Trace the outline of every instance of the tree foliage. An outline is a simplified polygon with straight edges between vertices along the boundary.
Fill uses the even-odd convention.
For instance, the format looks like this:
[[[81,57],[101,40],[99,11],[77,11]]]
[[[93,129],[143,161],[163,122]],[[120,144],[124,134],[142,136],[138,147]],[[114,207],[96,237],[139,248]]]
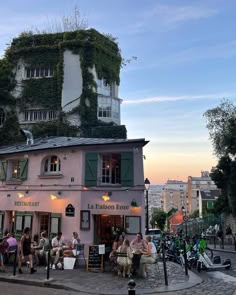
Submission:
[[[160,209],[158,209],[154,208],[154,210],[152,214],[151,220],[150,224],[151,222],[152,227],[155,227],[156,226],[162,230],[164,229],[167,217],[167,213],[163,211]]]
[[[217,166],[213,168],[210,175],[212,179],[221,190],[221,195],[217,201],[215,205],[215,212],[219,213],[224,212],[231,212],[236,216],[236,107],[232,102],[228,100],[224,100],[219,106],[213,109],[207,111],[204,115],[207,120],[207,128],[209,129],[210,137],[212,141],[215,152],[219,159]]]
[[[228,155],[236,155],[236,106],[231,101],[227,100],[223,100],[221,104],[218,107],[211,109],[204,113],[204,115],[207,121],[207,127],[213,144],[214,150],[217,156]]]

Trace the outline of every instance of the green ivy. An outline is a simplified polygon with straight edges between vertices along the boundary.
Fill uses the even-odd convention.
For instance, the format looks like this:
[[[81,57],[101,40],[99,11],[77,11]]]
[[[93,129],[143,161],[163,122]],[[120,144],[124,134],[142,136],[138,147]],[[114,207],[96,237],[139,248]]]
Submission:
[[[54,76],[50,78],[23,80],[23,90],[21,94],[17,99],[18,107],[22,110],[32,107],[40,107],[60,110],[61,106],[61,96],[64,77],[63,76],[63,54],[66,49],[72,50],[72,52],[79,55],[81,66],[83,81],[83,86],[82,93],[80,97],[80,105],[72,110],[71,113],[77,113],[80,117],[81,123],[80,134],[84,136],[113,137],[117,137],[126,138],[126,130],[124,126],[109,126],[109,124],[100,124],[97,118],[97,94],[96,92],[97,86],[91,70],[94,66],[99,79],[105,79],[109,84],[114,83],[119,84],[120,69],[122,60],[118,46],[114,41],[93,29],[88,30],[81,30],[69,32],[50,34],[42,34],[22,33],[19,37],[14,39],[11,45],[7,50],[4,59],[0,61],[0,98],[1,104],[6,104],[15,103],[15,99],[8,92],[14,88],[14,80],[12,77],[12,69],[16,67],[20,58],[30,67],[41,67],[45,66],[54,68]],[[68,122],[57,120],[59,121],[35,124],[33,128],[35,133],[39,135],[62,135],[69,134],[70,137],[77,132],[78,135],[78,128],[71,127]]]

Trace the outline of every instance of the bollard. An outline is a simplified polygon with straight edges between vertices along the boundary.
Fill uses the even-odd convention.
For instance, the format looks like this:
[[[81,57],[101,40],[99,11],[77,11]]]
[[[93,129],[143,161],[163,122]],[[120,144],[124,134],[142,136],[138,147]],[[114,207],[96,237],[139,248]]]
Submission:
[[[216,249],[216,236],[214,236],[214,249]]]
[[[134,280],[132,278],[130,281],[129,279],[128,286],[128,295],[135,295],[136,293],[136,289],[135,288],[136,284]]]
[[[48,253],[46,254],[47,256],[47,280],[49,280],[50,276],[50,250],[46,252]]]
[[[13,271],[13,276],[17,275],[16,274],[16,270],[17,258],[17,254],[18,250],[17,252],[18,248],[16,244],[16,246],[14,256]]]
[[[236,239],[234,235],[234,246],[236,252]]]
[[[188,276],[188,263],[187,259],[186,244],[186,240],[184,240],[184,250],[183,248],[184,252],[184,260],[185,264],[184,262],[185,268],[185,275]]]
[[[162,256],[163,260],[163,265],[164,273],[165,285],[168,286],[168,278],[167,274],[166,261],[165,249],[165,245],[163,241],[162,244],[162,252],[163,258]]]

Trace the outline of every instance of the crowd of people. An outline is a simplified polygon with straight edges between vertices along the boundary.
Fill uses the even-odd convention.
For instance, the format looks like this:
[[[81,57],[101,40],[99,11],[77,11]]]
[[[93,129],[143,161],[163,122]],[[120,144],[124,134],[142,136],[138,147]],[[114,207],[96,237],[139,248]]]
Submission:
[[[48,253],[50,250],[50,260],[52,269],[56,269],[59,263],[60,257],[76,257],[79,253],[77,245],[79,245],[80,241],[79,237],[77,232],[73,232],[73,236],[71,242],[65,242],[61,232],[58,232],[56,236],[50,241],[45,231],[41,232],[40,239],[36,237],[32,240],[31,232],[29,227],[26,227],[23,231],[23,233],[19,243],[18,243],[16,239],[12,233],[5,233],[5,235],[0,241],[0,272],[5,272],[5,264],[9,259],[10,255],[15,253],[18,246],[18,268],[19,274],[23,274],[22,267],[22,263],[27,263],[30,269],[30,273],[32,274],[36,272],[34,265],[38,265],[43,262],[48,266]]]
[[[152,241],[150,236],[143,237],[141,233],[137,233],[136,237],[131,242],[122,235],[117,236],[113,242],[112,251],[110,254],[110,260],[116,267],[117,265],[118,276],[123,275],[123,277],[139,274],[140,276],[145,278],[147,276],[146,269],[146,265],[155,263],[157,256],[157,251],[156,247]]]

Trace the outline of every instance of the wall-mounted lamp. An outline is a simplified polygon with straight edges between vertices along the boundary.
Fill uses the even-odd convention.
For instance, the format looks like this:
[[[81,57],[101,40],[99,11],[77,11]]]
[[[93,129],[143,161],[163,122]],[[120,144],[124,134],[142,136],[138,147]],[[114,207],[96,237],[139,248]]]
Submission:
[[[103,196],[102,195],[102,199],[106,202],[110,200],[110,196],[105,192]]]
[[[24,198],[24,193],[19,192],[18,195],[19,198]]]
[[[58,193],[50,194],[51,201],[52,200],[60,199],[62,194],[62,192],[60,191],[56,192]]]
[[[55,194],[51,194],[50,196],[51,200],[53,200],[57,199],[57,196]]]
[[[134,198],[131,202],[131,207],[136,208],[138,207],[138,205],[135,199]]]

